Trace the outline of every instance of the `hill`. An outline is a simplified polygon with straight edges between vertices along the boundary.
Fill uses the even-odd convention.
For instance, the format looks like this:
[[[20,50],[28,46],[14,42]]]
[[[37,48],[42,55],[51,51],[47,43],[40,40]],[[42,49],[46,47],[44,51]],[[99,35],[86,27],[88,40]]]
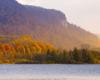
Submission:
[[[93,34],[87,31],[86,31],[78,26],[74,25],[67,21],[66,17],[61,11],[50,9],[46,9],[39,7],[23,5],[19,4],[16,0],[0,0],[0,35],[3,36],[17,36],[28,35],[32,36],[35,40],[38,40],[47,43],[51,44],[58,48],[68,49],[68,50],[73,48],[76,47],[90,47],[88,46],[94,47],[98,47],[100,46],[100,42],[98,38]]]

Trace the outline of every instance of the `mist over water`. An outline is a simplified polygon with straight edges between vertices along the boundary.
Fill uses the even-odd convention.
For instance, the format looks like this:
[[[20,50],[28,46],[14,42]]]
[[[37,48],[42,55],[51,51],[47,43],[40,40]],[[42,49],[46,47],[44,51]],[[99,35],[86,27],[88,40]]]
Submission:
[[[0,65],[0,80],[100,80],[100,65]]]

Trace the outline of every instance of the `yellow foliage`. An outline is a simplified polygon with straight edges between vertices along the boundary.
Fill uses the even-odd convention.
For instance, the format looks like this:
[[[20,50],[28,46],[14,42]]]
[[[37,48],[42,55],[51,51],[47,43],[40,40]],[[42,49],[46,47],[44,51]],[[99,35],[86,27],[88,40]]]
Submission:
[[[0,61],[1,64],[2,62],[7,64],[12,63],[14,62],[15,58],[23,58],[21,57],[27,58],[31,58],[31,60],[34,56],[34,54],[43,54],[47,52],[49,50],[54,50],[55,48],[51,45],[47,43],[42,43],[44,42],[34,40],[31,36],[26,35],[22,35],[24,36],[20,36],[15,38],[14,37],[10,39],[5,38],[5,42],[1,43],[1,39],[0,42],[0,59],[1,63]]]

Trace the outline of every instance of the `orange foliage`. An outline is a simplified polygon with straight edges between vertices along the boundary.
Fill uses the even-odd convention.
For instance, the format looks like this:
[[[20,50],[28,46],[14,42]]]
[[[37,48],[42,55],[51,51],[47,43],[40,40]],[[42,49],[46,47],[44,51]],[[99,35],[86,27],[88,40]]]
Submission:
[[[8,44],[3,44],[2,47],[3,50],[7,52],[13,51],[14,49],[14,47],[10,44],[6,43]]]
[[[22,37],[19,37],[11,39],[10,38],[10,42],[9,40],[5,40],[7,42],[1,43],[0,44],[0,60],[1,60],[5,63],[13,63],[13,61],[17,58],[24,58],[27,59],[25,58],[32,59],[34,58],[34,54],[43,54],[47,52],[48,50],[52,50],[55,48],[53,46],[45,43],[33,40],[32,37],[28,36],[20,36]],[[4,38],[2,39],[4,40]],[[6,37],[5,39],[7,39]]]

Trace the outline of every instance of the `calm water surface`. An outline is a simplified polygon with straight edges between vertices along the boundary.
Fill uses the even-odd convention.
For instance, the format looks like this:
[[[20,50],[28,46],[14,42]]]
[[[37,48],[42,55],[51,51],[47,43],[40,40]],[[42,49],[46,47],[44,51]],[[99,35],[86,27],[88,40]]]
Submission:
[[[100,65],[26,65],[22,64],[24,65],[0,65],[0,80],[100,80]]]

